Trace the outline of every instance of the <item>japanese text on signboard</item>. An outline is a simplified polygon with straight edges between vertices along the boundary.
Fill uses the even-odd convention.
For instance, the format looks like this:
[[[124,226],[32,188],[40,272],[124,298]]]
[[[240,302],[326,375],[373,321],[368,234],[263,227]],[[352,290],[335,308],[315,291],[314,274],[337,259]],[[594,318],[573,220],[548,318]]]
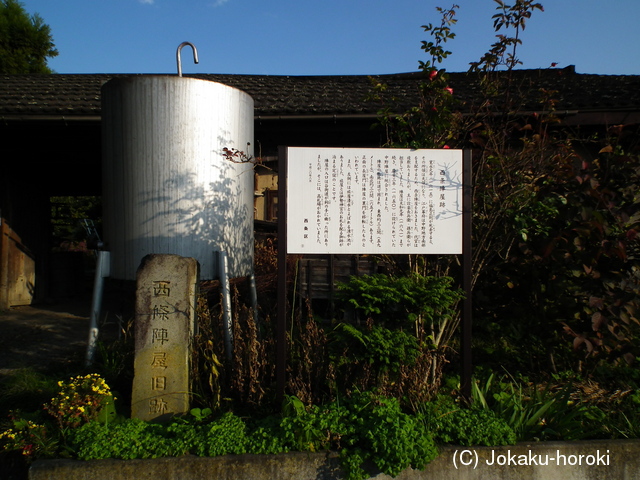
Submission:
[[[288,228],[288,253],[384,253],[389,254],[424,253],[451,254],[462,253],[462,150],[359,149],[317,148],[288,148],[287,220]]]

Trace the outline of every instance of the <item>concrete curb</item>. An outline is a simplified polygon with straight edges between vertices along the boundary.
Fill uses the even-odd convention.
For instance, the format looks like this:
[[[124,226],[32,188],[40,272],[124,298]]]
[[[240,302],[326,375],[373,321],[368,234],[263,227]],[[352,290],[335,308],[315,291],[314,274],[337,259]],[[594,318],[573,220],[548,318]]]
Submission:
[[[422,471],[408,469],[400,473],[398,480],[522,480],[526,479],[551,480],[640,480],[640,440],[523,443],[502,447],[464,447],[448,446],[441,448],[440,455]],[[184,480],[336,480],[344,478],[340,470],[338,457],[335,452],[313,453],[296,452],[276,455],[229,455],[211,458],[190,456],[144,460],[99,460],[87,462],[61,459],[35,461],[29,472],[29,480],[123,480],[127,479]],[[387,475],[380,473],[369,478],[379,480],[391,479]]]

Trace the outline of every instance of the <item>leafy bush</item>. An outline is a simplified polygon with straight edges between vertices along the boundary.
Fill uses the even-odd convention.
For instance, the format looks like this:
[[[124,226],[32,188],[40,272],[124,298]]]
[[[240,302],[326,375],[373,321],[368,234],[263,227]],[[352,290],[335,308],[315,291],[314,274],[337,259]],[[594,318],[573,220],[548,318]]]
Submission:
[[[416,417],[403,413],[397,399],[384,397],[368,392],[355,394],[349,398],[320,407],[313,406],[300,412],[294,417],[284,418],[281,425],[284,437],[291,446],[311,451],[330,448],[339,449],[343,466],[348,479],[352,480],[369,477],[363,468],[364,463],[369,461],[386,474],[393,476],[410,466],[420,470],[437,455],[435,443],[431,435]]]
[[[502,419],[497,416],[493,411],[476,408],[463,408],[454,402],[452,397],[439,395],[435,401],[424,405],[420,413],[422,419],[429,430],[434,432],[434,437],[438,443],[443,443],[467,446],[480,445],[492,446],[514,444],[516,440],[516,435],[512,428]]]
[[[640,165],[637,125],[619,125],[575,130],[556,111],[559,93],[542,87],[546,75],[564,75],[563,70],[540,72],[540,79],[518,73],[518,53],[527,23],[544,7],[535,1],[497,1],[493,23],[497,40],[478,61],[472,62],[468,81],[472,82],[473,98],[457,95],[448,85],[448,75],[440,64],[452,53],[444,49],[446,41],[455,37],[452,30],[458,5],[438,10],[442,22],[422,27],[432,38],[421,43],[428,59],[420,63],[423,74],[418,103],[408,108],[387,93],[388,87],[375,78],[372,98],[380,101],[379,122],[387,136],[387,146],[419,148],[464,148],[473,150],[473,266],[475,358],[486,364],[508,365],[536,373],[569,369],[582,372],[602,363],[628,363],[640,356],[639,275],[640,198],[637,194]],[[456,259],[438,260],[430,271],[454,272]],[[380,288],[380,299],[389,293]]]
[[[339,323],[332,332],[329,345],[332,361],[335,367],[338,385],[344,386],[339,393],[349,393],[355,389],[366,390],[377,389],[386,394],[407,398],[411,402],[428,398],[438,388],[442,366],[445,361],[445,354],[458,324],[458,317],[454,307],[463,295],[461,291],[452,287],[453,279],[449,277],[424,276],[413,273],[401,276],[378,274],[351,278],[349,282],[339,284],[339,299],[343,307],[366,316],[365,322]]]
[[[453,279],[449,277],[424,276],[416,274],[411,274],[404,276],[394,276],[382,274],[375,274],[351,278],[349,282],[338,284],[338,297],[343,303],[377,322],[381,322],[390,326],[412,328],[417,325],[416,331],[427,325],[439,323],[455,314],[453,308],[457,301],[463,297],[462,291],[452,288]]]
[[[399,400],[391,398],[378,398],[366,393],[354,398],[348,408],[354,414],[358,415],[355,428],[357,436],[354,440],[355,451],[359,458],[363,456],[373,461],[380,470],[388,475],[395,476],[410,466],[417,469],[421,469],[437,456],[437,450],[432,436],[416,418],[401,412]]]
[[[413,365],[420,352],[417,338],[400,330],[391,330],[374,324],[370,329],[360,328],[344,323],[340,323],[336,327],[331,338],[335,354],[334,359],[338,366],[346,362],[363,362],[375,366],[378,370],[385,371],[389,370],[396,373],[400,370],[402,365]]]

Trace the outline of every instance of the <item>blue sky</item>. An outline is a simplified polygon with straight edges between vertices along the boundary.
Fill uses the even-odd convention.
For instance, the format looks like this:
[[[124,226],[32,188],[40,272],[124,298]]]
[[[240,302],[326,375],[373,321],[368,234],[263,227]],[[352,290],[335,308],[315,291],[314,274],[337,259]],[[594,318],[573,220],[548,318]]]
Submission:
[[[492,0],[347,0],[304,1],[277,0],[21,0],[28,13],[38,13],[51,28],[59,55],[48,63],[57,73],[176,73],[175,51],[181,42],[190,41],[197,46],[200,62],[195,66],[190,49],[183,49],[183,72],[288,75],[343,75],[398,73],[418,70],[418,60],[426,60],[419,42],[428,38],[421,28],[423,24],[441,22],[436,6],[448,8],[455,2],[459,5],[455,37],[446,47],[454,53],[441,65],[449,71],[467,71],[469,62],[477,61],[495,40],[491,17],[497,4]],[[555,62],[560,67],[575,65],[577,72],[603,74],[640,74],[640,0],[540,0],[546,11],[534,13],[522,37],[523,43],[518,55],[524,63],[523,68],[546,68]]]

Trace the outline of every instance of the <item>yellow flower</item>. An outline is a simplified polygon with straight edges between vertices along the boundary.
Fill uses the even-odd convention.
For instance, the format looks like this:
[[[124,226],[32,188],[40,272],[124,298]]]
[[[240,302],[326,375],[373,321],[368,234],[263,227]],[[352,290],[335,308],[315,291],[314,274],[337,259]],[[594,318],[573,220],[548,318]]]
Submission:
[[[0,439],[5,437],[10,439],[14,439],[15,437],[15,433],[10,429],[6,431],[1,433],[0,434]]]

